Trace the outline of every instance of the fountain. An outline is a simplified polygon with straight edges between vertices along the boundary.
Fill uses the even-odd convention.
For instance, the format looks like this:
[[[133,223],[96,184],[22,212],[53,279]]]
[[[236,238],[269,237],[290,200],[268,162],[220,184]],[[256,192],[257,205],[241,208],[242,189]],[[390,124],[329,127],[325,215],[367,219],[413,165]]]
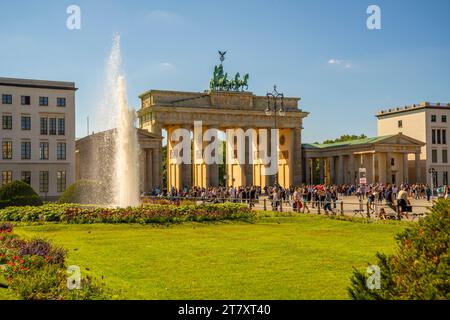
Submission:
[[[108,152],[101,151],[97,148],[91,151],[96,154],[96,161],[92,165],[94,178],[104,184],[106,188],[104,192],[108,194],[108,205],[123,207],[136,206],[140,205],[139,188],[139,146],[137,136],[137,131],[134,125],[136,119],[134,110],[129,107],[127,98],[126,85],[126,81],[123,75],[121,64],[120,41],[120,35],[115,33],[111,52],[107,64],[105,95],[103,101],[98,109],[97,120],[95,124],[98,129],[103,130],[108,130],[113,129],[110,134],[104,136],[104,145],[108,146]]]

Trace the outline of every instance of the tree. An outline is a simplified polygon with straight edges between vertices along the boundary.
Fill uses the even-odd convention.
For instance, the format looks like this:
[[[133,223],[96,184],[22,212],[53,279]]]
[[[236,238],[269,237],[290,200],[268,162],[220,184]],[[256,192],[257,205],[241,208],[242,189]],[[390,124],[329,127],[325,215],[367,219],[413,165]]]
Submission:
[[[450,257],[449,253],[450,239],[450,200],[440,199],[433,207],[428,215],[412,227],[406,229],[397,235],[398,248],[394,255],[388,255],[377,253],[377,265],[380,271],[380,289],[369,289],[367,285],[368,276],[364,272],[355,270],[351,279],[352,286],[348,289],[351,298],[357,300],[412,300],[435,300],[439,299],[446,300],[450,299]]]
[[[342,135],[334,140],[326,140],[322,143],[324,144],[328,144],[342,142],[351,141],[353,140],[364,139],[368,137],[364,134],[359,135],[351,135],[345,134],[347,135]]]

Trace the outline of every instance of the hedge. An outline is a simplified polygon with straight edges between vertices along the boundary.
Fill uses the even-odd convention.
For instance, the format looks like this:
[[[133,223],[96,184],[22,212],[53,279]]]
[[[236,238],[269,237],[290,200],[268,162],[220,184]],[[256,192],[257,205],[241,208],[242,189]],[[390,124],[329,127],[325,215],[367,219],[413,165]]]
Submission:
[[[3,208],[11,206],[38,206],[42,205],[42,201],[38,194],[34,190],[30,185],[20,180],[15,181],[7,184],[0,188],[0,208]]]
[[[144,224],[155,223],[159,224],[174,223],[180,223],[188,221],[196,221],[200,222],[209,221],[232,220],[250,220],[256,215],[248,207],[242,204],[234,203],[223,203],[219,204],[191,205],[147,205],[139,207],[121,208],[104,208],[92,206],[86,206],[70,204],[47,204],[37,207],[10,207],[0,210],[0,221],[13,221],[32,222],[47,221],[71,223],[139,223]]]

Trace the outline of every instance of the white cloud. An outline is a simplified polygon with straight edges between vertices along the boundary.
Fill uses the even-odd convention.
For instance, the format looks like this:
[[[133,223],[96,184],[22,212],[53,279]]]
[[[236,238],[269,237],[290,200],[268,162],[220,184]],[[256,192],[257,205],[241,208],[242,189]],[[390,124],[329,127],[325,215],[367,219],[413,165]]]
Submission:
[[[171,71],[176,69],[175,65],[169,62],[161,62],[163,63],[159,63],[156,65],[157,69],[164,71]]]
[[[334,65],[339,66],[343,68],[348,69],[352,68],[353,66],[351,62],[351,61],[339,59],[332,58],[328,60],[328,64],[330,65]]]

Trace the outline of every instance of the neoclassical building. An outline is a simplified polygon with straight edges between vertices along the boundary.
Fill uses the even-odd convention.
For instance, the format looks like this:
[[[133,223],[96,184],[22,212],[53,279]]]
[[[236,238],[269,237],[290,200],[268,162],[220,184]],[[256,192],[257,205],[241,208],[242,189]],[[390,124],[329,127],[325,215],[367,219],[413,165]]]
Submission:
[[[305,167],[304,169],[305,183],[315,184],[319,183],[336,184],[360,184],[359,172],[365,172],[366,183],[399,184],[403,182],[424,182],[424,177],[420,168],[420,153],[425,143],[399,133],[396,134],[329,144],[303,144],[303,151]],[[409,155],[415,159],[411,167],[408,160]],[[317,166],[320,174],[315,175]]]
[[[138,112],[140,128],[158,136],[163,135],[162,131],[166,130],[167,142],[167,175],[168,187],[182,188],[186,186],[199,186],[204,187],[218,185],[218,166],[214,164],[207,164],[203,161],[193,161],[189,164],[175,162],[173,151],[179,142],[170,139],[174,130],[183,128],[192,132],[194,128],[194,122],[201,121],[202,125],[202,130],[215,129],[223,132],[228,129],[241,129],[245,131],[249,129],[271,129],[275,127],[274,116],[267,115],[267,96],[257,96],[250,92],[230,91],[183,92],[175,91],[151,90],[139,95],[142,103]],[[283,186],[299,185],[302,181],[302,156],[301,139],[302,121],[309,114],[300,109],[298,105],[300,98],[286,97],[284,101],[284,113],[279,117],[277,129],[279,129],[278,158],[278,182]],[[260,153],[250,147],[249,139],[247,137],[245,145],[246,158],[244,163],[239,162],[234,151],[232,161],[226,164],[226,182],[228,186],[261,185],[273,184],[275,175],[265,175]],[[205,148],[205,142],[194,139],[194,149],[202,153]],[[253,152],[254,164],[249,163],[249,152]],[[153,166],[159,166],[161,162],[156,162]]]

